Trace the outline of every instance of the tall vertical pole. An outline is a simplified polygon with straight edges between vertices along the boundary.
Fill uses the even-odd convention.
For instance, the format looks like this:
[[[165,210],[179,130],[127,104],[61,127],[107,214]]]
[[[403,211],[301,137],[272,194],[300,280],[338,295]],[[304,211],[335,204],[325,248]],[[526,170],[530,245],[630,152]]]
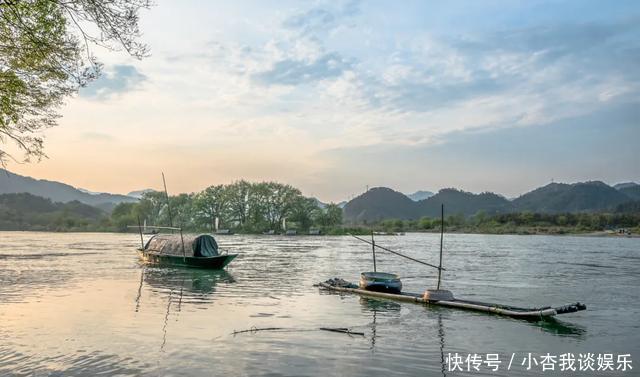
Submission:
[[[376,263],[376,255],[375,246],[374,233],[372,229],[371,233],[372,243],[372,250],[373,258],[374,272],[377,272]]]
[[[441,281],[442,265],[443,244],[444,222],[444,204],[442,204],[441,207],[441,227],[440,248],[440,253],[439,262],[438,275],[437,290],[441,289],[440,288]]]
[[[182,230],[182,226],[180,226],[180,234],[182,246],[183,258],[183,262],[187,261],[186,260],[186,253],[184,243],[183,233]]]
[[[143,237],[142,228],[139,215],[137,217],[138,225],[140,238],[141,242],[141,250],[145,249],[144,248],[144,242]]]
[[[173,227],[172,216],[170,201],[167,189],[164,173],[162,171],[162,176],[165,193],[167,202],[169,218],[170,222],[170,227]]]

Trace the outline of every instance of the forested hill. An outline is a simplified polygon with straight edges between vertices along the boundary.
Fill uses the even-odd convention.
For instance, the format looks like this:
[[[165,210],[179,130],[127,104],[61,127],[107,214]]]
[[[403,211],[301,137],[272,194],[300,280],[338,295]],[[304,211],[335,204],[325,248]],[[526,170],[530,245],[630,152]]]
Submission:
[[[502,196],[489,192],[477,194],[466,192],[451,188],[447,188],[439,191],[437,194],[425,200],[418,202],[418,211],[420,216],[435,217],[440,216],[441,208],[441,204],[444,204],[447,212],[457,214],[472,215],[480,211],[483,211],[489,214],[503,213],[511,210],[511,204],[507,199]]]
[[[634,186],[630,186],[624,187],[619,189],[619,191],[623,193],[627,196],[635,200],[640,200],[640,185],[636,185]]]
[[[73,231],[94,230],[99,222],[107,219],[106,213],[95,207],[75,201],[64,203],[53,202],[49,199],[26,193],[0,194],[0,230],[41,230],[56,231],[60,230]]]
[[[348,202],[343,209],[343,213],[347,220],[358,222],[376,221],[393,218],[404,219],[414,219],[420,217],[419,209],[417,203],[401,193],[385,187],[376,187],[357,197]]]
[[[29,177],[19,175],[0,168],[0,194],[17,193],[29,193],[41,197],[50,199],[54,202],[67,202],[76,201],[105,209],[111,209],[117,204],[123,202],[134,202],[138,199],[123,195],[103,193],[91,194],[80,190],[72,186],[59,182],[44,180],[39,180]]]
[[[514,208],[519,211],[524,211],[546,213],[596,212],[611,209],[623,203],[633,200],[634,199],[600,181],[591,181],[589,182],[578,183],[572,184],[552,183],[523,195],[513,201]]]
[[[488,215],[515,212],[554,213],[607,212],[638,207],[631,202],[640,200],[640,185],[633,183],[626,183],[615,188],[597,180],[572,184],[552,183],[529,192],[511,201],[500,195],[488,192],[477,194],[449,188],[441,190],[435,195],[424,200],[414,202],[402,194],[387,188],[374,188],[347,203],[344,208],[344,219],[350,222],[368,222],[394,218],[409,220],[424,217],[437,217],[440,213],[440,205],[444,203],[447,214],[462,214],[468,217],[482,211]]]

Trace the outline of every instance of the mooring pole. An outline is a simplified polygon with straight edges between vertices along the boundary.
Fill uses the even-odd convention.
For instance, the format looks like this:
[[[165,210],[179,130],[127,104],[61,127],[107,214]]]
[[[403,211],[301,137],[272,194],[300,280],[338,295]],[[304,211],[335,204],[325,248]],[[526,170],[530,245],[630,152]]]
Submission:
[[[170,204],[170,201],[167,189],[164,173],[162,171],[162,176],[165,193],[167,202],[169,219],[170,221],[170,227],[173,227],[172,216]]]
[[[137,216],[138,226],[141,243],[141,250],[145,249],[144,248],[144,243],[142,229],[141,225],[140,218],[141,217]]]
[[[377,272],[376,265],[376,256],[374,234],[373,230],[371,231],[372,245],[373,262],[374,268],[374,272]]]
[[[439,260],[438,275],[437,290],[441,289],[440,288],[441,281],[442,265],[443,244],[444,222],[444,204],[441,204],[441,227],[440,248],[440,253]]]
[[[183,234],[182,230],[182,226],[180,226],[180,234],[182,246],[183,258],[183,262],[186,262],[186,254],[185,250]]]

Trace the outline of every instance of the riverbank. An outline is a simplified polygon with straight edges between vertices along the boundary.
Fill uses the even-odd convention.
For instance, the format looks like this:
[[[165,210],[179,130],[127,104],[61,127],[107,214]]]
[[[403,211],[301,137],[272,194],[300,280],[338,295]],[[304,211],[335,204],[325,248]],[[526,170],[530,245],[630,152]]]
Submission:
[[[543,228],[497,229],[484,230],[468,228],[445,227],[445,233],[452,234],[500,235],[541,235],[568,236],[622,238],[640,238],[640,229],[636,228],[630,230],[630,233],[621,233],[609,230],[595,231],[587,231],[568,228],[555,228],[551,229]],[[308,232],[298,232],[294,234],[275,233],[270,235],[257,232],[242,232],[242,231],[227,233],[213,234],[220,237],[239,235],[287,236],[288,237],[307,236],[311,237],[328,236],[369,235],[373,231],[376,236],[399,236],[409,233],[415,233],[436,234],[441,231],[438,229],[424,230],[390,231],[386,231],[379,229],[362,227],[358,228],[350,227],[348,228],[339,228],[322,231],[318,234],[311,234]],[[114,229],[0,229],[0,232],[16,232],[69,233],[103,233],[126,234],[138,234],[133,231],[125,231]],[[186,229],[184,233],[211,233],[206,230]]]

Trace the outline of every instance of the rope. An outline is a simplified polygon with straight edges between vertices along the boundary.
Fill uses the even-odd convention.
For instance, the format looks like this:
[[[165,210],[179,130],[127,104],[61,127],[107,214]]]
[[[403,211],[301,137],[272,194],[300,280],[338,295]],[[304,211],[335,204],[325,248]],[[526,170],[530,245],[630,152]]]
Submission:
[[[421,264],[429,266],[434,268],[439,269],[446,271],[446,269],[426,262],[413,258],[392,250],[378,245],[379,244],[375,244],[375,247],[379,248],[383,250],[399,256],[413,261]],[[374,245],[373,243],[369,241],[349,233],[349,235],[357,239],[370,245]]]

